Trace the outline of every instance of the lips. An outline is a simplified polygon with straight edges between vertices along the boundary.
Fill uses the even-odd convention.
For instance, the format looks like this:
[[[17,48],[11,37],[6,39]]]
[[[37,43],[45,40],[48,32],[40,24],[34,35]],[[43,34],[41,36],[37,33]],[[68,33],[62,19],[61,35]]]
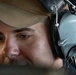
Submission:
[[[24,58],[24,57],[20,55],[21,56],[13,57],[15,59],[11,59],[9,64],[14,65],[22,65],[31,66],[32,62],[31,64],[31,60],[30,62],[29,60]]]

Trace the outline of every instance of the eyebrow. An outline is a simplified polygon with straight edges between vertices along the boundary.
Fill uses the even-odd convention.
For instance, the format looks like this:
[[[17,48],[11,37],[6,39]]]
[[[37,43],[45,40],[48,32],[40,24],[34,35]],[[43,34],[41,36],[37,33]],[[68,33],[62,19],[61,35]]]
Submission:
[[[17,29],[12,32],[17,33],[25,31],[30,31],[34,32],[34,30],[30,28],[19,28],[21,29]]]

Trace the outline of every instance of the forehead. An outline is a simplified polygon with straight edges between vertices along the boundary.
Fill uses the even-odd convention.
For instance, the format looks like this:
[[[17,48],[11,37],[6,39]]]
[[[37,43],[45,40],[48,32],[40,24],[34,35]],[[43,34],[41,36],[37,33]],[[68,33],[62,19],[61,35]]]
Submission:
[[[43,29],[44,23],[40,22],[35,24],[28,27],[20,28],[16,28],[8,25],[1,21],[0,22],[0,31],[3,30],[7,30],[7,31],[11,30],[15,30],[16,32],[25,31],[32,31],[33,33],[34,29],[36,31],[41,29],[42,27]]]

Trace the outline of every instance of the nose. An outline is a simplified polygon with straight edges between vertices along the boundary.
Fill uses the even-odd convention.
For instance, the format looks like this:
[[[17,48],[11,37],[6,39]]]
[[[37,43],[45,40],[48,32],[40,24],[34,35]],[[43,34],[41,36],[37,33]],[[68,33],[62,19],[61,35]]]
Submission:
[[[19,54],[19,50],[14,48],[10,49],[9,50],[7,53],[7,56],[12,59],[15,59]]]
[[[18,45],[15,38],[11,36],[11,37],[8,38],[6,42],[6,49],[5,47],[6,52],[6,56],[12,59],[14,59],[19,55],[20,51],[18,47]]]

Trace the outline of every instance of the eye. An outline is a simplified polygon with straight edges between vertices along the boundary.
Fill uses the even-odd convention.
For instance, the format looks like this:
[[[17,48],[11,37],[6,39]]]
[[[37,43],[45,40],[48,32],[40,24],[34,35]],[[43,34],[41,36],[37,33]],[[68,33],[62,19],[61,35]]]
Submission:
[[[18,34],[17,37],[17,38],[21,40],[25,40],[29,38],[31,35],[27,35],[26,33],[26,35],[22,34]]]
[[[3,43],[5,41],[5,37],[3,33],[0,32],[0,43]]]

